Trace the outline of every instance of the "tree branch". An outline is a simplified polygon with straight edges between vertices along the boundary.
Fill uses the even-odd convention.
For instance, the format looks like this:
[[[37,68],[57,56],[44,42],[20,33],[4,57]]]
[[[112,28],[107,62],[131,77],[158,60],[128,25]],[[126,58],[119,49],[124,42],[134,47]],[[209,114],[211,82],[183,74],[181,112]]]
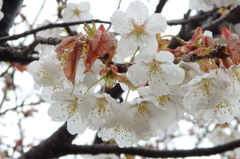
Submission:
[[[240,140],[238,140],[210,148],[200,148],[189,150],[171,150],[173,151],[159,150],[153,149],[140,147],[120,148],[116,145],[95,145],[89,146],[69,145],[65,145],[63,146],[58,150],[62,152],[62,155],[75,154],[73,155],[82,154],[90,154],[94,155],[101,154],[107,154],[112,153],[119,154],[124,153],[122,154],[136,155],[144,157],[150,157],[157,158],[162,157],[160,158],[173,157],[182,157],[203,156],[208,156],[226,152],[226,151],[230,151],[236,148],[240,147]],[[59,157],[61,156],[54,155],[51,157]],[[22,159],[24,158],[19,158]]]
[[[3,18],[0,22],[0,37],[7,36],[9,31],[12,26],[16,16],[22,5],[23,1],[24,0],[5,0],[3,1],[2,12],[4,13],[4,17]],[[7,45],[5,41],[1,41],[0,44],[0,46],[5,46]]]
[[[163,8],[164,8],[165,5],[168,0],[159,0],[159,2],[156,8],[155,13],[161,13]]]
[[[111,26],[111,22],[107,21],[103,21],[96,19],[92,19],[94,20],[84,21],[80,21],[64,23],[53,23],[43,26],[40,27],[29,31],[26,31],[20,34],[16,34],[11,36],[8,36],[0,38],[0,42],[4,42],[10,40],[15,40],[28,35],[34,34],[40,31],[52,28],[61,27],[65,27],[73,25],[77,25],[87,23],[91,23],[93,22],[98,23],[102,23],[109,24],[109,29]]]
[[[71,135],[67,130],[67,123],[65,122],[59,129],[48,138],[45,140],[44,140],[37,146],[32,147],[27,153],[25,153],[18,158],[21,159],[45,159],[52,158],[55,156],[62,156],[66,155],[63,150],[62,147],[67,147],[71,145],[71,143],[76,136],[77,135]]]

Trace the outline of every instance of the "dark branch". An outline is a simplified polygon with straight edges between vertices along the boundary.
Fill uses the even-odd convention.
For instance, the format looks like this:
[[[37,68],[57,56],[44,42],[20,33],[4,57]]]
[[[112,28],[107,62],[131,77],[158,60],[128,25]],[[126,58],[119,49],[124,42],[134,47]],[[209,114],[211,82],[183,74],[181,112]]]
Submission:
[[[232,142],[217,146],[210,148],[201,148],[189,150],[171,150],[173,151],[159,150],[140,147],[122,148],[120,148],[116,145],[97,145],[87,146],[69,145],[65,145],[60,148],[59,151],[62,152],[62,155],[75,154],[73,155],[82,154],[91,154],[93,155],[106,153],[105,154],[113,153],[118,154],[124,153],[122,154],[136,155],[146,157],[160,158],[173,157],[181,157],[202,156],[208,156],[226,152],[226,151],[230,151],[235,149],[236,148],[240,147],[240,140],[237,140]],[[56,155],[52,155],[52,157],[61,157],[57,155]],[[22,159],[24,158],[19,158]]]
[[[71,143],[76,136],[77,135],[73,135],[69,134],[66,128],[67,127],[67,123],[66,123],[62,126],[54,133],[48,138],[45,140],[44,140],[37,146],[32,147],[27,153],[25,153],[18,158],[21,159],[45,159],[52,158],[55,156],[62,156],[66,155],[63,150],[62,147],[66,147],[71,146]]]
[[[171,26],[172,25],[180,25],[189,24],[187,23],[197,21],[205,19],[210,16],[212,16],[213,13],[216,12],[216,9],[213,10],[202,14],[203,15],[198,15],[191,17],[187,19],[172,20],[168,21],[167,20],[167,24]]]
[[[17,16],[18,12],[22,6],[23,0],[5,0],[3,1],[2,12],[4,13],[4,17],[3,18],[0,22],[0,37],[8,36],[9,35],[8,33],[13,24],[14,21],[16,16]],[[6,45],[5,41],[1,41],[0,44],[0,46],[6,46]]]
[[[159,0],[159,2],[156,8],[155,13],[161,13],[165,5],[168,0]]]
[[[84,21],[80,21],[64,23],[54,23],[54,24],[52,23],[35,29],[28,31],[26,31],[20,34],[17,34],[10,36],[0,38],[0,42],[4,42],[10,40],[15,40],[28,35],[34,34],[40,31],[52,28],[61,27],[66,27],[74,25],[84,24],[84,22],[87,23],[91,23],[93,22],[98,23],[102,23],[109,24],[110,26],[108,27],[112,27],[111,26],[111,22],[107,21],[103,21],[96,19],[92,19],[94,20]]]

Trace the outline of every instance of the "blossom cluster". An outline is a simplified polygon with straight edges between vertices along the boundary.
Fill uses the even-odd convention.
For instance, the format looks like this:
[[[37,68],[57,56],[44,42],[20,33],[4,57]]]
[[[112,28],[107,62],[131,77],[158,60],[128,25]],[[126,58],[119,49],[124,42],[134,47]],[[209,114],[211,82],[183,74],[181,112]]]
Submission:
[[[239,64],[240,56],[240,40],[238,35],[225,28],[222,29],[222,36],[225,41],[224,45],[218,43],[218,39],[213,38],[210,31],[203,32],[201,28],[197,28],[191,39],[186,41],[174,36],[182,45],[174,49],[166,48],[171,42],[160,35],[167,29],[167,21],[160,13],[155,13],[149,16],[148,8],[140,1],[133,1],[128,7],[125,13],[119,10],[115,11],[111,17],[112,27],[115,32],[122,36],[119,41],[101,25],[97,29],[95,24],[84,26],[85,33],[80,33],[76,36],[69,36],[63,39],[53,52],[44,54],[39,61],[34,61],[29,65],[28,70],[35,82],[35,87],[42,90],[42,99],[51,104],[47,114],[55,121],[60,122],[67,121],[67,129],[72,134],[82,134],[86,129],[99,130],[98,135],[104,141],[114,138],[119,147],[129,147],[141,140],[147,141],[154,137],[162,137],[167,133],[171,133],[178,129],[178,121],[187,113],[193,116],[196,121],[203,122],[210,120],[216,120],[220,123],[231,122],[233,118],[240,115],[239,101],[240,89],[240,68]],[[104,91],[106,87],[113,88],[118,82],[125,91],[138,91],[138,96],[131,101],[126,98],[124,102],[119,102]],[[131,56],[130,62],[121,64],[126,66],[126,72],[120,72],[117,63],[119,59],[123,59]]]

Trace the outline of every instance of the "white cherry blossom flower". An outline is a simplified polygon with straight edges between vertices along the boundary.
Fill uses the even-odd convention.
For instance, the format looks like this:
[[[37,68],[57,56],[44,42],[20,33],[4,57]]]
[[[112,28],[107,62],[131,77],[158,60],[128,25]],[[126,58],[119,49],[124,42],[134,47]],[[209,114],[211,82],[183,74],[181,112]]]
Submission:
[[[79,104],[78,100],[82,98],[82,95],[76,92],[73,92],[72,89],[66,89],[62,91],[57,91],[52,94],[52,100],[57,102],[53,102],[48,110],[48,114],[54,122],[55,121],[60,122],[67,121],[67,130],[70,132],[68,133],[74,134],[78,133],[81,134],[86,130],[87,126],[87,122],[86,118],[82,118],[79,109]],[[83,104],[81,103],[80,103],[81,105]],[[88,105],[84,106],[87,107],[87,106]]]
[[[135,1],[131,3],[130,4],[124,14],[124,12],[119,10],[115,11],[111,17],[111,21],[113,26],[113,30],[118,33],[122,34],[121,38],[118,44],[117,51],[118,53],[124,57],[128,57],[134,54],[137,48],[140,47],[141,52],[151,54],[157,51],[158,43],[157,45],[156,35],[157,33],[161,33],[165,31],[167,27],[166,19],[160,14],[156,13],[155,13],[150,16],[149,17],[149,12],[147,7],[140,1]]]
[[[180,87],[180,91],[179,89],[180,94],[184,96],[183,100],[184,104],[184,105],[191,113],[191,114],[195,112],[200,109],[208,109],[215,105],[216,105],[221,102],[224,96],[225,89],[224,88],[216,73],[216,70],[212,70],[208,73],[206,73],[201,76],[197,76],[188,83]]]
[[[163,137],[166,132],[167,126],[167,117],[164,111],[160,108],[155,106],[152,102],[147,99],[137,98],[136,97],[133,101],[129,102],[122,103],[121,108],[120,114],[121,122],[120,124],[128,130],[128,132],[134,132],[136,135],[138,139],[147,141],[151,139],[153,137]]]
[[[93,93],[89,93],[89,94],[84,95],[82,99],[80,99],[80,108],[79,110],[83,117],[87,119],[89,128],[93,130],[96,130],[108,121],[114,120],[118,115],[119,113],[119,109],[118,105],[114,99],[108,94],[104,93],[104,94]]]
[[[229,123],[235,118],[233,117],[239,116],[240,112],[240,109],[238,96],[232,96],[228,98],[225,98],[213,108],[214,112],[214,117],[220,124],[227,123],[225,122]]]
[[[114,126],[110,128],[109,127],[105,127],[101,128],[101,129],[98,133],[98,137],[102,138],[103,141],[107,141],[112,138],[114,138],[116,142],[120,148],[126,147],[130,147],[134,144],[138,144],[137,143],[139,140],[135,132],[134,131],[130,132],[129,131],[126,127],[124,127],[119,123]]]
[[[52,86],[57,83],[58,83],[60,79],[64,76],[63,71],[63,69],[55,54],[52,54],[47,57],[49,58],[45,58],[38,60],[40,61],[34,61],[28,65],[28,71],[33,77],[34,82],[40,86]]]
[[[167,51],[162,51],[158,53],[156,52],[152,55],[137,55],[135,59],[136,63],[136,64],[133,65],[128,69],[127,76],[131,82],[135,85],[140,85],[145,83],[148,82],[150,89],[152,89],[156,95],[160,96],[162,95],[166,95],[170,93],[168,86],[182,83],[184,76],[184,70],[173,63],[174,58],[173,54]]]
[[[214,129],[211,133],[207,135],[207,139],[208,137],[209,139],[214,145],[218,145],[223,144],[227,142],[228,136],[224,130],[226,130],[220,127],[218,127]]]
[[[89,20],[93,19],[93,18],[92,14],[89,13],[90,9],[90,4],[87,0],[86,2],[82,2],[78,4],[72,3],[68,3],[66,8],[64,9],[63,16],[63,21],[65,22],[78,21],[82,21]],[[72,29],[77,30],[78,26],[77,25],[75,26],[71,26]]]
[[[167,125],[169,125],[169,126],[179,119],[181,119],[182,118],[185,111],[182,103],[181,96],[179,96],[179,94],[174,93],[174,95],[171,91],[171,94],[159,96],[154,93],[148,86],[144,86],[146,87],[141,87],[137,89],[138,93],[145,99],[147,99],[153,103],[154,103],[155,106],[161,108],[165,113],[165,117],[167,117]],[[177,127],[176,129],[178,129]]]

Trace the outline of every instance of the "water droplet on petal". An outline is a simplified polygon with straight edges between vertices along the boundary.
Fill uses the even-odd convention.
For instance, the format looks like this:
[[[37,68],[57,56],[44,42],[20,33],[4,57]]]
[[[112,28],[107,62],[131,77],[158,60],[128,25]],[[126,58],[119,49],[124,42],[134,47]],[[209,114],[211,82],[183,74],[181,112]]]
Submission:
[[[163,94],[166,95],[168,94],[168,91],[167,90],[163,90]]]
[[[102,137],[102,132],[98,132],[98,137]]]
[[[131,70],[128,70],[127,73],[128,76],[132,76],[132,74],[133,74]]]
[[[173,75],[177,75],[178,73],[178,71],[174,70],[172,72]]]
[[[133,3],[136,5],[139,3],[136,1]]]
[[[133,143],[133,141],[132,140],[128,140],[126,144],[126,147],[131,147]]]
[[[96,112],[95,117],[99,119],[100,118],[100,114],[98,112],[97,114]]]
[[[147,47],[149,45],[145,42],[143,42],[143,47]]]
[[[187,107],[190,109],[190,108],[194,105],[190,103],[190,105],[189,103]]]
[[[54,121],[59,122],[63,121],[62,120],[62,118],[58,117],[57,116],[54,120]]]
[[[172,136],[175,132],[175,130],[172,130],[171,132]]]
[[[69,122],[71,123],[69,124],[73,124],[72,125],[75,123],[75,120],[73,120]]]
[[[135,80],[133,80],[132,83],[133,85],[137,85],[139,83]]]
[[[195,99],[194,95],[193,97],[192,95],[191,100],[194,101]]]
[[[108,141],[110,139],[106,136],[101,139],[104,141]]]

